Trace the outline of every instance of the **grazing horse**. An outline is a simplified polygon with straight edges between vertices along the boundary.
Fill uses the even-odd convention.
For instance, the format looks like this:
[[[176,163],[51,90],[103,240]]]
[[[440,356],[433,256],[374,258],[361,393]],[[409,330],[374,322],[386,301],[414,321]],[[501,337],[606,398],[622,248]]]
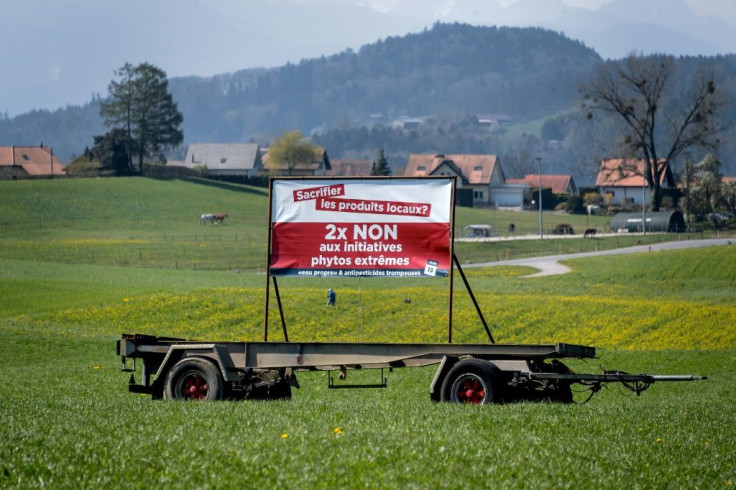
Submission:
[[[595,237],[596,232],[596,228],[589,228],[585,230],[584,234],[584,238],[586,238],[591,237],[591,238]]]
[[[225,218],[229,217],[228,213],[217,213],[219,214],[214,214],[214,222],[217,223],[221,223],[223,222]]]
[[[215,215],[213,214],[202,214],[199,221],[200,225],[210,223],[214,224],[215,222]]]

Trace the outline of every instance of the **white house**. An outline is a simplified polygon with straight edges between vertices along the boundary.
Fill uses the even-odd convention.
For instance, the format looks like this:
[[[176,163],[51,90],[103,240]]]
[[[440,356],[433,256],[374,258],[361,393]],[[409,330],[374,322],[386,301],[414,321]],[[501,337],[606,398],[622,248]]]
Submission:
[[[508,207],[523,207],[525,188],[528,193],[528,186],[519,184],[513,185],[507,184],[498,157],[494,155],[471,155],[465,154],[451,155],[413,154],[409,156],[404,175],[412,177],[449,175],[457,177],[457,189],[472,189],[472,200],[474,205]]]
[[[254,177],[263,173],[263,165],[259,145],[254,143],[196,143],[189,145],[186,158],[183,162],[176,162],[177,165],[192,168],[199,166],[206,166],[210,175],[228,175]]]
[[[629,159],[616,158],[612,159],[606,159],[601,162],[596,182],[596,187],[609,204],[616,204],[631,205],[640,204],[649,205],[650,199],[650,190],[644,174],[646,162],[642,159]],[[668,165],[661,174],[660,185],[664,188],[671,174]],[[658,163],[661,170],[666,163],[661,159]]]

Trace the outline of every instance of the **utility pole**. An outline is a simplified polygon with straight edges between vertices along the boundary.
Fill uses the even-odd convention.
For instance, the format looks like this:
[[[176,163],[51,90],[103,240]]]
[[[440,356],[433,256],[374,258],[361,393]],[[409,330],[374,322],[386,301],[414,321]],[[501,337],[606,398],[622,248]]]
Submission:
[[[643,177],[642,194],[642,229],[643,235],[646,235],[646,205],[645,201],[646,199],[647,181],[646,177]],[[650,199],[651,201],[651,194]]]
[[[542,208],[543,210],[542,201],[542,191],[541,168],[541,157],[536,157],[538,165],[538,192],[539,214],[539,227],[540,239],[543,239],[543,219]]]

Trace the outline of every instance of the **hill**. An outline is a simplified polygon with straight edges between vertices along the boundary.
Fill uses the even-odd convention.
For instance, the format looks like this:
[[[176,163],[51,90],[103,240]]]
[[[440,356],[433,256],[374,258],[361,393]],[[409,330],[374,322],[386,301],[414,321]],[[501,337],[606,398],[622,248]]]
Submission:
[[[250,139],[269,139],[278,131],[299,128],[307,134],[319,127],[362,126],[372,114],[381,113],[383,122],[406,115],[449,115],[490,112],[508,113],[525,120],[556,112],[574,103],[577,84],[600,58],[594,51],[557,33],[535,28],[478,27],[456,24],[436,24],[432,29],[402,37],[393,37],[335,55],[270,69],[250,69],[208,78],[195,77],[173,78],[170,82],[171,91],[184,116],[185,141],[246,141]],[[40,141],[54,146],[56,154],[67,159],[92,144],[92,136],[104,132],[97,113],[98,99],[84,105],[51,112],[41,110],[0,121],[0,144],[36,144]]]
[[[595,51],[559,33],[539,28],[484,27],[437,23],[430,29],[400,37],[393,37],[327,57],[306,60],[276,68],[247,69],[213,77],[182,77],[170,79],[171,92],[183,115],[184,145],[169,157],[183,159],[188,142],[254,141],[265,145],[280,131],[299,129],[327,149],[331,158],[375,158],[380,148],[385,148],[390,164],[401,169],[409,153],[428,152],[461,153],[495,153],[501,155],[507,177],[517,177],[532,171],[533,155],[543,155],[546,173],[572,173],[581,186],[591,182],[591,166],[607,155],[599,149],[618,134],[615,126],[586,121],[576,109],[579,97],[578,89],[601,59]],[[93,136],[104,132],[97,98],[87,104],[51,112],[38,110],[12,118],[0,119],[0,145],[35,145],[43,142],[65,161],[91,145]],[[730,86],[736,78],[736,56],[679,58],[677,68],[687,75],[697,72],[699,64],[714,65],[723,75],[723,86]],[[728,157],[736,152],[732,129],[720,154],[725,174],[736,174],[736,162]],[[497,122],[490,127],[479,125],[475,115],[484,115]],[[419,127],[408,129],[401,124],[407,118]],[[736,109],[725,116],[736,121]],[[673,93],[685,92],[684,86],[676,86]]]

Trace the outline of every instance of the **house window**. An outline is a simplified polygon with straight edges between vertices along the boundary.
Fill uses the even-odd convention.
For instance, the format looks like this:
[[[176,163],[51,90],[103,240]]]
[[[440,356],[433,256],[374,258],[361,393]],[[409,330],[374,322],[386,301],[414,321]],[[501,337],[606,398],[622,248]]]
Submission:
[[[421,165],[417,167],[418,172],[419,171],[423,171],[426,170],[426,166]]]
[[[472,169],[475,171],[482,171],[483,169],[483,167],[481,166],[476,166]]]
[[[224,157],[220,159],[220,163],[223,164],[225,164],[227,162],[227,158]]]
[[[473,193],[474,200],[483,200],[483,191],[478,190],[474,190]]]

